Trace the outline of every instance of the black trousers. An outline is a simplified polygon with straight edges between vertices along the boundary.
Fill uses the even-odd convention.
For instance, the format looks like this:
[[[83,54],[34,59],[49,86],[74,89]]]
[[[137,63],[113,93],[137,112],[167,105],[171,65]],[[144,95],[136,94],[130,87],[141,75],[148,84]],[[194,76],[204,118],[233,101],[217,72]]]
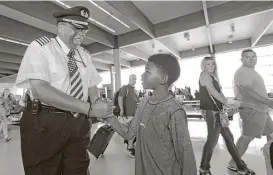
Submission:
[[[35,115],[32,114],[31,104],[28,104],[28,106],[24,112],[20,122],[21,140],[21,149],[24,169],[25,171],[25,175],[88,175],[89,157],[86,149],[90,142],[90,132],[91,123],[83,116],[77,119],[73,117],[70,113],[55,113],[48,111],[42,111]]]

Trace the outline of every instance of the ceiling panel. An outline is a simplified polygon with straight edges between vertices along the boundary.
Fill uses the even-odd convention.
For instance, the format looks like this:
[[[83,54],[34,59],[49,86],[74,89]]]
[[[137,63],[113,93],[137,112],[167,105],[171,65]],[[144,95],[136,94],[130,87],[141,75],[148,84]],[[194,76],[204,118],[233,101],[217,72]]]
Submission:
[[[0,41],[0,52],[8,53],[12,54],[19,55],[23,56],[27,48],[27,46],[22,45],[9,42],[8,42],[1,40]]]
[[[34,40],[41,37],[42,36],[48,36],[52,37],[55,35],[50,33],[39,29],[14,20],[12,20],[3,16],[0,15],[0,23],[6,25],[0,25],[0,34],[1,36],[5,36],[14,39],[18,39],[16,40],[27,42],[29,43]]]
[[[267,30],[264,35],[271,34],[273,33],[273,24],[271,24]],[[270,15],[271,17],[272,11],[270,11],[266,13],[271,14]],[[264,13],[265,16],[267,14],[265,13]],[[262,21],[263,20],[259,21],[262,22]],[[272,19],[273,21],[273,18]]]
[[[231,1],[206,1],[207,5],[207,9],[208,8],[220,5]]]
[[[150,41],[141,42],[143,43],[136,44],[131,47],[133,47],[138,48],[136,49],[140,50],[146,54],[150,55],[149,56],[154,54],[161,53],[169,53],[168,49],[167,51],[166,49],[161,43],[156,40],[148,40]]]
[[[152,23],[155,24],[172,19],[182,16],[183,16],[199,11],[203,9],[202,2],[200,1],[133,1],[133,2]],[[213,7],[227,2],[229,1],[211,1],[207,2],[207,7]],[[168,13],[163,13],[166,12]]]
[[[199,1],[133,1],[137,8],[141,10],[144,15],[154,24],[155,24],[172,19],[182,16],[192,13],[202,10],[202,3]],[[163,13],[166,12],[168,13]]]
[[[123,52],[121,48],[120,51],[120,58],[125,60],[130,61],[139,60],[137,59],[140,59],[135,56],[126,52]],[[109,50],[105,52],[108,53],[112,55],[113,55],[113,51],[112,50]]]
[[[273,24],[272,24],[265,33],[265,35],[270,34],[272,34],[273,32]]]
[[[62,10],[63,8],[49,1],[0,1],[0,4],[7,6],[14,9],[22,12],[31,16],[35,16],[36,18],[41,19],[51,24],[56,24],[56,20],[53,16],[53,14],[54,12]]]
[[[255,15],[251,15],[231,20],[218,23],[211,25],[211,29],[212,39],[213,44],[226,43],[229,41],[228,38],[229,34],[234,36],[233,41],[235,41],[250,38],[255,30],[259,22],[263,17],[263,13],[262,13]],[[233,33],[231,29],[231,24],[234,24],[234,28],[235,30]]]
[[[133,55],[122,51],[122,49],[120,49],[119,53],[119,57],[123,60],[132,61],[140,59],[138,58],[137,57]],[[107,50],[109,51],[105,51],[105,53],[111,54],[112,58],[113,56],[113,51],[111,50]]]
[[[121,50],[120,55],[120,57],[123,59],[130,61],[139,60],[137,59],[140,59],[135,56],[129,53],[123,52]]]
[[[104,12],[103,13],[108,16],[105,17],[106,18],[100,19],[106,22],[106,24],[113,25],[115,29],[116,27],[117,29],[117,35],[125,33],[138,29],[138,27],[136,26],[122,14],[116,9],[114,8],[106,2],[104,1],[96,1],[95,3],[97,4],[104,9],[130,27],[131,28],[128,28],[116,20],[112,17],[109,16]],[[98,19],[103,16],[99,15],[98,14]],[[97,6],[96,8],[98,8]]]
[[[91,17],[96,20],[110,28],[114,30],[116,32],[114,33],[109,30],[103,28],[105,30],[113,34],[117,35],[129,32],[130,31],[137,29],[137,28],[124,17],[122,15],[118,15],[112,11],[115,11],[105,2],[98,2],[100,1],[94,2],[99,5],[103,8],[109,12],[113,13],[115,16],[123,22],[130,26],[130,28],[128,28],[123,25],[107,14],[94,5],[88,1],[66,1],[65,3],[73,7],[74,6],[82,6],[87,7],[90,11],[90,17]],[[101,28],[102,28],[101,26],[94,23],[96,25]]]
[[[186,40],[184,36],[184,33],[186,32],[183,32],[159,39],[161,41],[164,43],[166,43],[177,50],[182,51],[193,49],[206,46],[209,44],[208,41],[208,39],[206,31],[206,27],[201,27],[192,30],[186,31],[189,33],[190,39],[189,41]]]

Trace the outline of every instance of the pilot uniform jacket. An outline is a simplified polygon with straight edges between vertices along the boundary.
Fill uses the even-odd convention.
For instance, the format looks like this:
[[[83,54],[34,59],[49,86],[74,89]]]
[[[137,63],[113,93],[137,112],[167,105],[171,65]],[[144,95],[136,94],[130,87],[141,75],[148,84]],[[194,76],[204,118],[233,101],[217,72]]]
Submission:
[[[70,112],[53,112],[48,110],[42,110],[36,114],[32,114],[32,107],[30,102],[25,110],[20,124],[21,136],[21,146],[24,169],[26,175],[76,175],[86,175],[89,164],[89,159],[86,148],[89,143],[89,132],[91,124],[86,117],[75,118]],[[53,87],[69,95],[70,95],[70,81],[68,65],[68,59],[67,55],[70,51],[68,47],[61,41],[59,37],[53,38],[43,37],[32,42],[27,49],[24,56],[17,76],[16,85],[21,88],[31,89],[30,80],[35,79],[46,81]],[[83,48],[79,47],[75,52],[75,57],[82,81],[83,89],[83,100],[87,102],[88,96],[88,88],[101,83],[101,78],[97,71],[92,63],[90,54]]]

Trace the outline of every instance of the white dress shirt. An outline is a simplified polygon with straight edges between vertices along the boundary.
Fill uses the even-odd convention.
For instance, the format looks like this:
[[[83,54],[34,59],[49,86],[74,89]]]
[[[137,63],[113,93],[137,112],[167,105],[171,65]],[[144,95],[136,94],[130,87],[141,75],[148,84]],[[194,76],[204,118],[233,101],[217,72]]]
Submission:
[[[16,82],[16,86],[23,88],[30,89],[30,79],[37,79],[45,81],[55,88],[65,93],[70,95],[70,80],[67,61],[68,62],[67,54],[69,53],[70,49],[63,43],[61,39],[57,36],[56,38],[51,38],[50,41],[41,46],[37,41],[33,41],[29,46],[26,51],[24,56],[18,73]],[[75,58],[81,75],[83,86],[84,100],[87,101],[88,95],[88,88],[92,86],[98,85],[102,80],[99,74],[93,64],[91,60],[91,56],[86,50],[80,47],[75,51]]]

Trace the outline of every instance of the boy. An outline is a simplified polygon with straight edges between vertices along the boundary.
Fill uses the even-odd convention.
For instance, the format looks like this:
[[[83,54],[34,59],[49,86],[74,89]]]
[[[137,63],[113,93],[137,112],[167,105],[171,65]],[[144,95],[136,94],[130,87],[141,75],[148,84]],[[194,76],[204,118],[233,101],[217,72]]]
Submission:
[[[195,159],[188,129],[186,114],[182,107],[177,103],[172,95],[168,93],[169,86],[179,78],[180,72],[180,67],[177,59],[170,55],[166,54],[159,54],[149,57],[147,65],[146,63],[145,71],[142,76],[143,89],[153,89],[153,95],[149,97],[145,97],[140,103],[137,109],[135,116],[130,123],[126,124],[119,123],[116,117],[110,117],[106,119],[115,130],[119,134],[126,139],[130,140],[135,136],[137,137],[136,152],[136,157],[135,175],[196,175],[197,173]]]

